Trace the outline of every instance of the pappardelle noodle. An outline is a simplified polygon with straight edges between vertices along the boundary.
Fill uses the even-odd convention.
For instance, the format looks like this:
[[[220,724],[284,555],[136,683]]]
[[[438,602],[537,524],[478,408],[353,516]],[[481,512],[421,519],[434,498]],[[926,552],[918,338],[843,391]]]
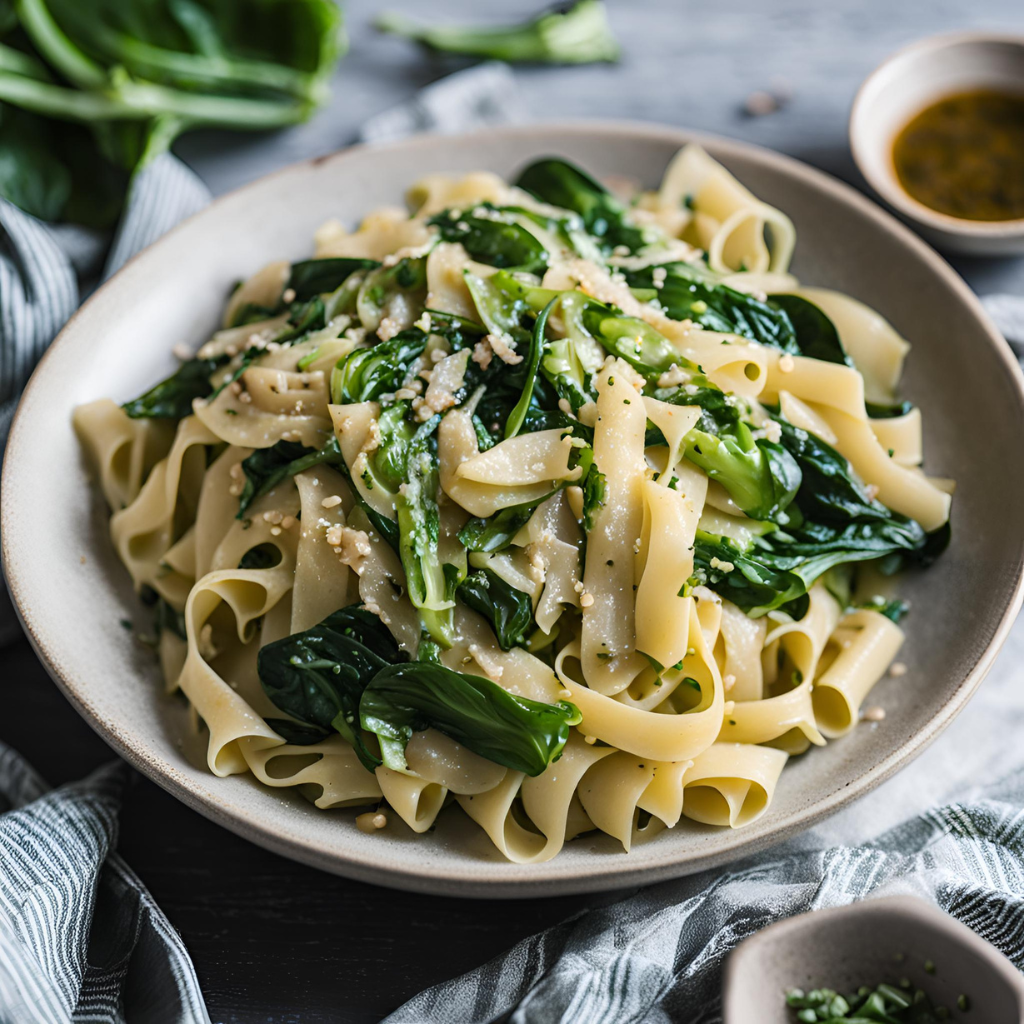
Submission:
[[[865,697],[891,664],[904,638],[885,577],[905,565],[925,565],[947,544],[951,483],[923,475],[920,410],[895,399],[907,343],[875,312],[838,292],[801,286],[787,271],[796,236],[790,219],[755,196],[697,146],[681,150],[654,193],[603,185],[561,158],[532,162],[511,186],[490,173],[428,177],[410,188],[407,209],[377,209],[352,233],[331,221],[316,234],[314,259],[269,264],[234,290],[221,329],[167,379],[123,406],[104,399],[76,409],[75,424],[112,510],[111,537],[140,594],[156,608],[159,656],[169,689],[183,692],[208,738],[208,768],[219,777],[248,771],[269,787],[295,787],[321,808],[368,806],[359,827],[380,826],[396,816],[417,833],[429,829],[444,806],[455,801],[512,862],[546,861],[577,835],[597,829],[630,844],[685,819],[736,829],[766,813],[786,760],[853,730]]]

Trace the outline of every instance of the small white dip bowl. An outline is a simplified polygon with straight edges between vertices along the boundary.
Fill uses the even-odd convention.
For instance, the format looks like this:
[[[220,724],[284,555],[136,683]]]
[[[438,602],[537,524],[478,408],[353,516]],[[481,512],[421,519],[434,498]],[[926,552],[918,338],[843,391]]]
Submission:
[[[887,59],[865,80],[854,100],[849,123],[849,137],[853,156],[864,177],[881,197],[935,245],[943,250],[978,255],[1024,254],[1024,219],[989,222],[966,220],[935,211],[907,194],[896,176],[892,154],[895,137],[912,118],[938,100],[960,92],[985,88],[1024,95],[1024,36],[971,33],[958,33],[927,38],[906,48]]]

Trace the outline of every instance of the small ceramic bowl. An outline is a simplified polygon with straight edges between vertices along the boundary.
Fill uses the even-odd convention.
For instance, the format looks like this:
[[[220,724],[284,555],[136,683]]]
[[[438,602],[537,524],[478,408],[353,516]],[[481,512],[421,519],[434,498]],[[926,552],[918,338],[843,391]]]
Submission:
[[[930,904],[913,897],[900,896],[863,901],[836,909],[812,911],[771,925],[740,944],[727,961],[723,990],[724,1024],[792,1024],[796,1015],[785,1005],[786,990],[828,987],[843,993],[882,983],[898,984],[904,977],[927,992],[935,1006],[945,1006],[950,1012],[949,1020],[990,1024],[1022,1024],[1024,1020],[1024,980],[1011,962],[972,930]],[[968,1010],[958,1010],[958,998],[966,995]]]
[[[971,221],[940,213],[912,198],[901,186],[893,166],[892,151],[896,135],[912,118],[939,99],[964,91],[983,88],[1024,94],[1024,36],[960,33],[928,38],[903,49],[883,62],[864,82],[854,100],[848,129],[852,154],[863,175],[880,196],[936,246],[944,250],[977,255],[1004,255],[1024,253],[1024,219],[993,222]]]

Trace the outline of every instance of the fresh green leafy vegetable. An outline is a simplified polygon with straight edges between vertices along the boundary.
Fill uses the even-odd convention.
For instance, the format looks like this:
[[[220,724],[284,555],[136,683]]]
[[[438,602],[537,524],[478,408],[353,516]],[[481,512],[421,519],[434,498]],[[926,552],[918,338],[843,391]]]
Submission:
[[[326,322],[325,304],[318,294],[306,302],[292,302],[286,324],[269,340],[280,346],[290,346],[300,341],[312,332],[322,329]],[[229,375],[225,376],[209,395],[211,401],[215,399],[227,388],[241,377],[265,351],[264,343],[251,346],[244,351]],[[246,305],[236,314],[235,321],[244,320],[255,308],[254,316],[259,319],[274,311]]]
[[[625,315],[595,299],[578,304],[578,324],[586,334],[595,339],[608,353],[622,358],[649,380],[655,380],[662,374],[677,366],[686,368],[692,366],[667,339],[641,318]]]
[[[214,390],[209,378],[222,363],[224,359],[193,359],[182,363],[176,372],[137,398],[124,404],[123,408],[130,418],[159,418],[180,419],[191,414],[193,399],[208,397]]]
[[[825,361],[851,365],[833,323],[820,308],[800,296],[789,294],[773,294],[764,301],[727,285],[716,274],[700,263],[673,262],[624,271],[630,288],[652,293],[668,316],[680,320],[688,319],[708,330],[735,334],[794,355],[800,355]]]
[[[240,500],[240,509],[237,518],[242,519],[251,503],[274,488],[280,481],[319,464],[329,465],[351,479],[336,437],[331,436],[319,450],[296,442],[281,441],[267,449],[259,449],[242,463],[246,480]],[[397,551],[398,547],[398,530],[395,521],[382,515],[369,505],[354,491],[355,500],[365,513],[374,529]]]
[[[916,561],[925,561],[928,538],[917,522],[890,513],[890,519],[873,522],[853,522],[848,524],[804,522],[799,528],[771,531],[742,545],[737,541],[698,530],[695,543],[694,562],[694,580],[709,586],[754,616],[801,601],[792,611],[802,616],[804,605],[801,600],[817,578],[835,566],[898,554]]]
[[[467,55],[514,63],[526,62],[535,63],[576,64],[617,61],[620,50],[608,26],[604,5],[600,0],[571,0],[551,7],[527,22],[507,27],[422,27],[400,14],[389,13],[380,16],[376,23],[379,30],[413,40],[435,51]]]
[[[494,207],[480,207],[481,213],[486,212],[487,216],[445,209],[428,222],[437,228],[443,241],[461,243],[472,260],[501,268],[513,268],[530,273],[543,274],[549,262],[549,255],[538,239],[510,217]]]
[[[528,316],[533,312],[528,301],[531,290],[502,270],[486,279],[466,270],[464,276],[466,283],[482,321],[489,333],[510,338],[518,350],[530,342],[532,328],[528,324]],[[535,289],[547,296],[541,306],[555,298],[558,293]]]
[[[388,666],[377,673],[364,691],[359,708],[362,727],[378,736],[385,766],[400,771],[406,770],[405,747],[413,733],[432,726],[481,756],[533,777],[540,774],[561,755],[571,728],[582,720],[575,706],[565,702],[549,705],[515,695],[487,679],[454,671],[439,664],[420,662]]]
[[[391,303],[400,296],[403,306],[424,306],[427,297],[426,286],[426,257],[414,258],[408,257],[400,260],[393,265],[377,267],[366,274],[357,292],[355,308],[362,326],[369,332],[376,331],[387,314]]]
[[[605,504],[607,483],[605,475],[599,471],[595,463],[585,477],[583,484],[583,521],[585,530],[589,533],[594,527],[594,515]]]
[[[439,335],[447,341],[453,351],[458,351],[464,348],[472,348],[487,333],[487,329],[481,324],[458,315],[428,308],[427,313],[430,319],[430,333]]]
[[[452,640],[451,609],[454,603],[449,595],[446,575],[438,553],[439,515],[437,500],[439,486],[436,440],[432,432],[436,427],[436,420],[426,429],[420,428],[409,442],[405,455],[405,480],[397,495],[396,504],[399,533],[399,553],[405,573],[410,601],[422,613],[421,617],[431,636],[444,647],[450,646]]]
[[[448,575],[456,568],[446,569],[438,553],[440,523],[438,506],[439,476],[436,430],[440,419],[437,415],[417,426],[409,418],[410,404],[402,400],[383,410],[378,420],[379,443],[368,459],[362,482],[388,496],[396,512],[396,549],[401,559],[410,600],[419,613],[422,625],[436,642],[446,649],[452,642],[452,610],[454,602]]]
[[[533,615],[531,598],[511,585],[488,568],[471,572],[459,585],[455,595],[469,607],[484,616],[492,627],[501,649],[507,651],[515,646],[524,644],[527,632],[533,621]]]
[[[802,478],[800,467],[786,449],[763,438],[755,440],[748,425],[738,420],[731,428],[716,435],[694,427],[685,437],[685,457],[705,472],[709,478],[720,482],[739,507],[750,517],[759,520],[776,520],[783,516],[799,490]]]
[[[28,213],[45,221],[72,221],[100,229],[108,227],[118,217],[128,176],[104,156],[90,133],[79,126],[54,123],[44,118],[10,106],[0,106],[0,195]]]
[[[628,220],[625,206],[598,182],[584,171],[567,161],[557,158],[546,158],[534,162],[521,172],[515,184],[544,202],[579,214],[588,233],[596,238],[601,246],[608,251],[618,246],[624,246],[632,252],[641,248],[648,242],[644,231]]]
[[[326,98],[326,81],[345,44],[340,9],[330,0],[261,0],[256,4],[231,0],[100,0],[85,5],[76,0],[22,0],[4,7],[9,28],[0,57],[0,120],[8,127],[0,129],[0,194],[47,219],[77,221],[93,226],[108,226],[117,214],[130,172],[166,150],[183,130],[211,125],[247,130],[276,128],[306,119]],[[83,126],[69,132],[54,123],[71,121]],[[32,117],[29,122],[11,117],[14,107]],[[31,140],[18,125],[32,124]]]
[[[566,400],[575,415],[586,404],[596,401],[597,394],[592,381],[592,373],[584,362],[579,345],[575,339],[569,336],[559,339],[548,340],[544,348],[539,368],[545,379],[551,383],[559,398]]]
[[[325,305],[320,296],[315,296],[304,302],[293,303],[286,327],[272,339],[278,345],[294,344],[308,334],[324,327],[326,322]],[[246,352],[248,357],[263,353],[263,349],[259,348],[254,352]]]
[[[381,761],[365,746],[359,727],[359,702],[368,683],[379,671],[402,661],[404,657],[388,630],[377,616],[360,607],[350,606],[334,612],[317,625],[264,646],[258,654],[257,669],[264,692],[277,708],[309,727],[338,732],[353,746],[363,765],[372,771]]]
[[[254,303],[244,303],[234,310],[226,327],[231,328],[252,324],[272,318],[279,312],[277,308]]]
[[[846,459],[820,439],[780,419],[781,445],[800,469],[801,477],[783,529],[766,530],[743,546],[732,540],[698,531],[695,549],[695,576],[750,613],[758,614],[802,600],[808,588],[822,574],[839,565],[872,559],[886,559],[895,556],[925,565],[945,547],[949,538],[948,524],[929,536],[916,521],[895,513],[869,495]]]
[[[879,596],[857,606],[863,609],[876,611],[898,624],[910,609],[909,603],[900,599],[887,600]]]
[[[784,529],[767,530],[741,547],[736,541],[698,531],[695,549],[695,576],[747,611],[755,615],[802,600],[813,581],[839,564],[896,556],[926,565],[948,542],[948,530],[944,528],[929,536],[916,522],[894,512],[870,496],[846,459],[820,439],[777,417],[781,430],[781,444],[771,448],[785,450],[799,469],[801,479],[791,503]],[[764,520],[773,516],[753,516]]]
[[[855,475],[847,459],[817,436],[792,425],[780,417],[775,417],[781,429],[781,443],[799,465],[805,484],[799,491],[797,503],[806,518],[830,521],[877,521],[889,519],[892,514],[886,506],[869,495],[865,486]]]

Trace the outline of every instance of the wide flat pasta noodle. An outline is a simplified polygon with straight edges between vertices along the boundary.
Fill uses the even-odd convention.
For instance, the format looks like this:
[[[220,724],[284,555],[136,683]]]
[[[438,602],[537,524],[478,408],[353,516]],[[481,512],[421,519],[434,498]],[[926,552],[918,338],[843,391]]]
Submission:
[[[643,521],[643,489],[646,467],[644,458],[645,408],[632,384],[629,366],[620,360],[608,364],[598,377],[597,423],[594,441],[594,463],[604,475],[607,489],[603,505],[594,518],[594,524],[588,536],[588,556],[584,573],[583,624],[580,656],[588,686],[602,694],[610,695],[625,689],[647,665],[636,649],[633,587],[636,574],[635,556],[639,550]]]

